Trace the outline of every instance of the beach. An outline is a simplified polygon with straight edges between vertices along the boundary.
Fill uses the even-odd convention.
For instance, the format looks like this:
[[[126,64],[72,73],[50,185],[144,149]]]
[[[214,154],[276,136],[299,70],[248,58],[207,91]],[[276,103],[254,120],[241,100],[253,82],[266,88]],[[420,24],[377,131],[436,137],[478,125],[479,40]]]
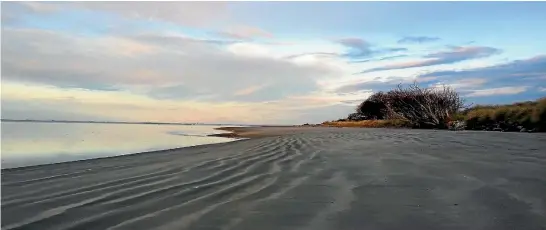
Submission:
[[[177,230],[182,229],[306,229],[310,230],[343,229],[546,229],[546,138],[545,134],[397,129],[375,129],[312,127],[239,127],[226,129],[235,133],[218,135],[245,139],[239,141],[70,162],[2,170],[2,229],[76,230],[81,229]]]

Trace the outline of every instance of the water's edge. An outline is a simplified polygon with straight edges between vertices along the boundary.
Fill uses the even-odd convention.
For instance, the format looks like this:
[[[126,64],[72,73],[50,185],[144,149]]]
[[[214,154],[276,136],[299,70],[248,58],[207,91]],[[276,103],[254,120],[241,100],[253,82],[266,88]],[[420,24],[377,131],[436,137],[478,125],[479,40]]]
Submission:
[[[200,135],[181,135],[184,136],[209,137],[213,137],[225,139],[225,142],[218,142],[198,144],[185,146],[175,147],[160,149],[140,151],[130,152],[121,152],[115,155],[105,156],[100,156],[88,158],[72,160],[63,161],[59,162],[46,162],[37,164],[21,165],[17,165],[6,167],[4,167],[5,164],[3,159],[0,164],[0,169],[2,172],[23,169],[35,168],[53,165],[59,165],[76,163],[83,162],[89,162],[113,158],[126,157],[131,157],[137,154],[155,154],[164,152],[177,151],[183,149],[189,149],[213,145],[228,144],[232,142],[245,140],[249,138],[224,137],[215,135],[222,134],[229,134],[233,132],[228,131],[221,129],[226,127],[219,127],[213,128],[214,132],[208,134]],[[12,122],[10,121],[1,121],[4,122]],[[232,126],[225,126],[228,127],[234,127]],[[221,133],[217,133],[218,130]]]
[[[240,141],[248,140],[251,138],[224,138],[232,141],[214,143],[193,145],[194,146],[188,146],[158,150],[146,151],[130,153],[111,156],[99,157],[87,159],[76,160],[60,162],[52,163],[48,163],[35,165],[21,166],[5,168],[3,167],[1,168],[1,172],[13,171],[30,169],[35,168],[44,167],[57,166],[65,164],[69,164],[87,162],[97,161],[116,158],[131,157],[136,155],[149,154],[155,154],[174,151],[178,151],[184,149],[193,149],[206,147],[211,146],[218,146],[230,144]]]

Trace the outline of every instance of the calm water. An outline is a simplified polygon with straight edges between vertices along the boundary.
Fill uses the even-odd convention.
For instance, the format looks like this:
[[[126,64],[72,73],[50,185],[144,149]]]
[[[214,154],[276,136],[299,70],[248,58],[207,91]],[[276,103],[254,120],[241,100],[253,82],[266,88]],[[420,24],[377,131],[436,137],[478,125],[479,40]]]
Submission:
[[[10,122],[1,122],[1,148],[2,168],[8,168],[78,160],[156,150],[233,141],[233,139],[205,136],[214,133],[220,133],[224,131],[214,130],[218,126],[176,125],[115,124],[90,124],[56,123]]]

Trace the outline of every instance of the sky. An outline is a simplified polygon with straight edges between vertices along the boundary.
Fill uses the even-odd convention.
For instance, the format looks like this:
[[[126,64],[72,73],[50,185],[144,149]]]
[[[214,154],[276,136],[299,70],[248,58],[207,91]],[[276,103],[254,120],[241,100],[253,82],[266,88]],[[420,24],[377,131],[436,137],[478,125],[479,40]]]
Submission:
[[[546,2],[1,2],[1,106],[2,118],[21,119],[182,122],[249,124],[291,124],[314,123],[341,118],[354,111],[356,105],[375,92],[389,90],[397,85],[415,82],[424,87],[449,86],[455,88],[468,104],[497,104],[536,99],[546,94]]]

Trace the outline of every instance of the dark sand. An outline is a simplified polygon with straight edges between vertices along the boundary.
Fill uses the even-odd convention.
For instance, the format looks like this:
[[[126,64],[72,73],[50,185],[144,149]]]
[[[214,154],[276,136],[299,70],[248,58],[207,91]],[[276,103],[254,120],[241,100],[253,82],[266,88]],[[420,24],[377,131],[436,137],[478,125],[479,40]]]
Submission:
[[[246,229],[255,230],[306,229],[310,230],[379,229],[460,229],[523,230],[546,229],[546,136],[542,134],[484,132],[460,132],[396,129],[310,128],[273,128],[246,128],[247,134],[256,138],[236,142],[84,161],[7,170],[2,170],[2,229],[35,229],[39,230],[90,229],[168,230],[189,229]]]

